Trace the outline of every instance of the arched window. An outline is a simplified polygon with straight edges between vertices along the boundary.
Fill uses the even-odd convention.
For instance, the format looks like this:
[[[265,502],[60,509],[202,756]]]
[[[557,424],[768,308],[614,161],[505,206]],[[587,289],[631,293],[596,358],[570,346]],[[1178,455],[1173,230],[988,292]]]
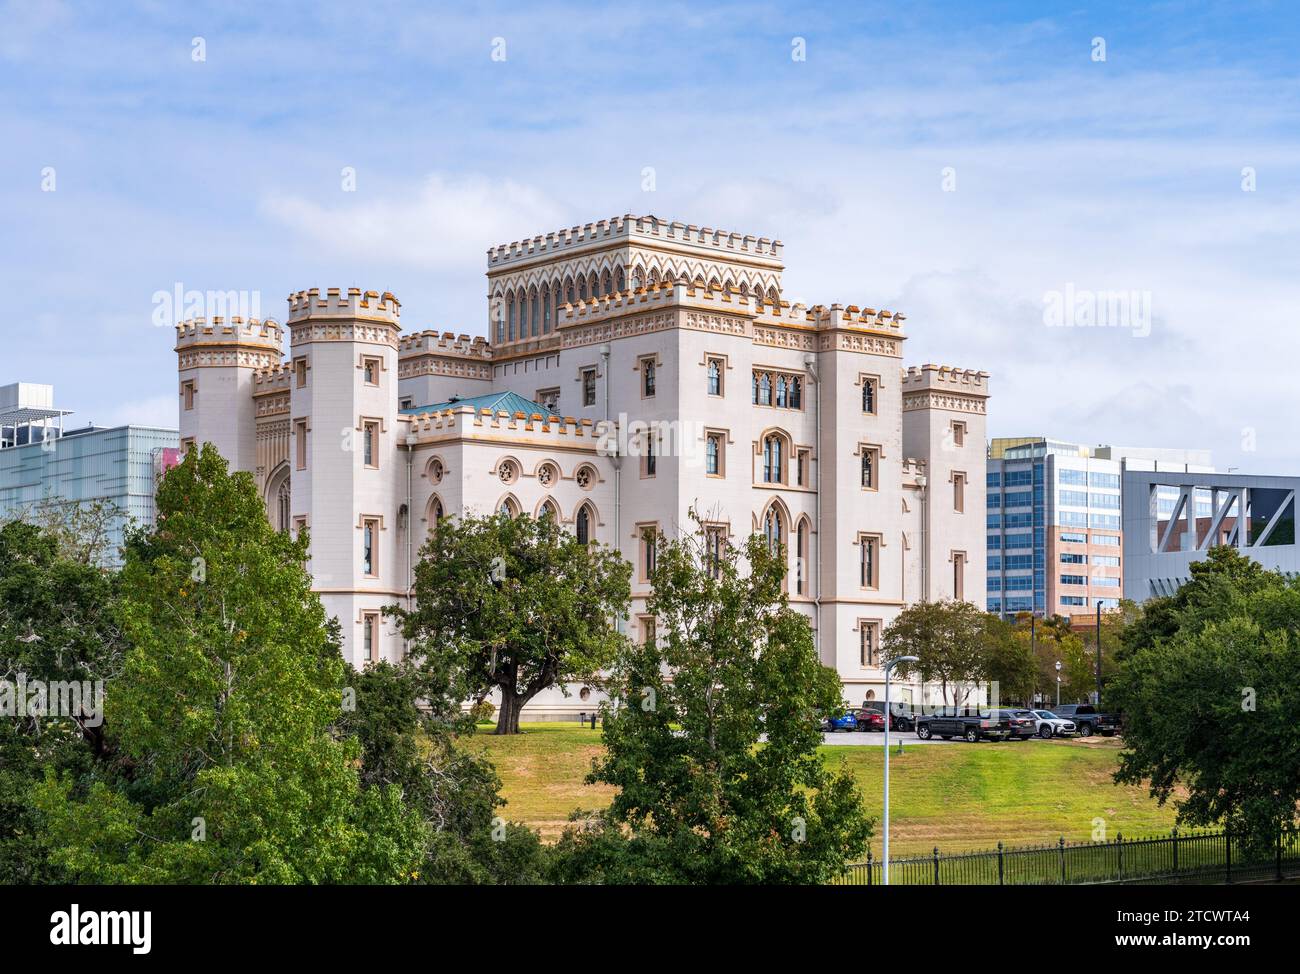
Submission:
[[[539,322],[540,318],[540,311],[538,295],[536,288],[531,290],[529,297],[530,301],[530,323],[529,334],[534,337],[538,335]]]
[[[624,273],[621,267],[616,270],[615,285],[615,291],[620,293],[626,290]]]
[[[769,289],[768,292],[767,301],[774,306],[778,304],[778,293],[774,287]]]
[[[603,275],[603,295],[611,295],[613,288],[613,278],[608,268]]]
[[[635,290],[640,290],[644,285],[644,278],[642,270],[639,266],[633,270],[632,279],[632,288]]]
[[[718,436],[714,435],[710,435],[706,437],[706,473],[716,475],[720,472],[720,442]]]
[[[552,318],[551,291],[549,285],[543,287],[541,296],[542,304],[542,330],[544,334],[551,332]]]
[[[763,373],[760,377],[758,384],[758,394],[756,402],[760,404],[767,405],[771,405],[771,390],[772,386],[771,377],[769,373]]]
[[[439,522],[444,516],[444,509],[441,500],[435,496],[430,501],[428,509],[427,524],[427,529],[429,534],[436,532]]]
[[[576,294],[574,284],[572,278],[566,278],[564,291],[565,295],[565,301],[570,304],[575,304]]]
[[[806,519],[800,521],[796,533],[796,594],[804,595],[808,590],[807,577],[809,569],[808,560],[808,527]]]
[[[781,436],[772,433],[764,439],[763,448],[763,476],[764,482],[773,483],[784,483],[784,442]]]
[[[763,527],[764,535],[769,552],[776,554],[784,542],[785,528],[780,510],[774,505],[769,508],[765,517]]]
[[[593,300],[599,296],[599,279],[597,274],[593,271],[589,277],[589,290],[590,296]]]
[[[580,300],[584,302],[588,299],[588,289],[586,277],[580,277],[578,284],[578,292]]]
[[[541,505],[538,514],[539,518],[548,517],[558,522],[559,518],[559,513],[558,509],[552,500],[548,499]]]
[[[876,397],[875,392],[876,386],[874,380],[864,378],[862,388],[862,412],[872,414],[876,413]]]
[[[499,504],[497,510],[497,514],[503,514],[513,519],[519,517],[520,509],[518,503],[511,497],[507,495]]]
[[[788,406],[787,393],[787,379],[783,376],[778,376],[776,383],[776,393],[775,406],[783,408]]]
[[[791,409],[798,409],[802,408],[801,400],[802,396],[802,381],[797,377],[791,377],[789,384],[788,404]]]
[[[657,269],[651,269],[649,276],[649,285],[651,288],[658,286],[660,278],[659,277],[659,273]]]
[[[707,390],[709,395],[714,396],[721,395],[721,368],[720,361],[714,357],[708,360],[707,373]]]
[[[515,293],[511,292],[508,303],[508,340],[512,341],[515,340],[518,317],[518,305]]]
[[[284,532],[289,532],[291,525],[291,489],[290,476],[286,473],[276,493],[277,517],[277,530]]]
[[[576,536],[579,543],[585,545],[590,543],[592,520],[589,505],[583,504],[579,509],[576,519]]]

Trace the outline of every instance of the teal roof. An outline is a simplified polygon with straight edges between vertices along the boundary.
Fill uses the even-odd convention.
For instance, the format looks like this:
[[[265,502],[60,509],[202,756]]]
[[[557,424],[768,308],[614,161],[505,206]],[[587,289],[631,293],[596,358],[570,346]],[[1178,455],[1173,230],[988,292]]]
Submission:
[[[417,414],[440,411],[469,405],[477,412],[485,409],[494,413],[503,411],[512,415],[518,411],[530,416],[535,413],[545,416],[555,415],[554,411],[541,404],[512,392],[503,392],[463,398],[400,410],[404,414]]]

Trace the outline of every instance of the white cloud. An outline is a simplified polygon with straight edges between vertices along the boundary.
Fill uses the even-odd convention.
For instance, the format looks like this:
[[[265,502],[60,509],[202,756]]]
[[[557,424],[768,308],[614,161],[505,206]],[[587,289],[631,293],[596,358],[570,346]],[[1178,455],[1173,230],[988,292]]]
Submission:
[[[342,194],[339,203],[329,204],[299,196],[270,197],[263,202],[264,211],[308,247],[368,263],[386,262],[437,270],[482,269],[486,248],[564,226],[566,209],[535,188],[510,179],[496,180],[476,175],[449,177],[439,174],[430,174],[418,188],[377,196],[364,192],[360,185],[367,175],[359,173],[357,194]]]

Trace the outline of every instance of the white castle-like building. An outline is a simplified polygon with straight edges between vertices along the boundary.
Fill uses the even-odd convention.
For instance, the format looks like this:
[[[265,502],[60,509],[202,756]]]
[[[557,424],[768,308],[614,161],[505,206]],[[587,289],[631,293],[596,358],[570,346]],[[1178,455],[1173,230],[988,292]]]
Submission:
[[[628,215],[494,247],[487,252],[488,339],[435,331],[403,333],[396,297],[357,289],[304,290],[290,295],[287,321],[193,320],[177,325],[181,444],[212,442],[235,468],[254,474],[273,524],[290,532],[309,525],[314,588],[342,625],[345,656],[355,665],[403,656],[403,638],[380,613],[384,605],[407,602],[419,548],[440,517],[497,511],[551,515],[580,537],[617,547],[634,566],[629,636],[652,638],[655,624],[643,614],[653,533],[688,530],[692,508],[706,520],[711,539],[738,543],[754,532],[783,543],[789,558],[788,599],[811,619],[821,659],[839,672],[849,702],[883,698],[880,634],[903,607],[923,599],[985,600],[985,424],[988,373],[934,365],[903,368],[904,315],[850,304],[792,305],[782,298],[782,244],[777,240]],[[593,710],[592,689],[546,692],[525,711],[533,719]],[[902,685],[899,697],[921,704],[924,687]]]

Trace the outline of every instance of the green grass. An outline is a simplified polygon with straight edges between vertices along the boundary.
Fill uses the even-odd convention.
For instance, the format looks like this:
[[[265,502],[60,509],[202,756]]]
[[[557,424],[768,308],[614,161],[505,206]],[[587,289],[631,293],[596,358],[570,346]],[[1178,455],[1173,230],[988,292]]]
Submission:
[[[999,840],[1009,846],[1092,839],[1095,819],[1104,819],[1107,839],[1119,832],[1130,838],[1168,832],[1175,822],[1172,807],[1159,808],[1143,789],[1112,784],[1121,744],[1117,739],[1093,738],[1087,740],[921,745],[906,746],[903,754],[891,753],[891,854],[895,857],[931,852],[936,845],[943,852],[995,847]],[[502,776],[507,817],[537,827],[548,840],[557,837],[573,808],[603,808],[614,794],[611,787],[582,783],[601,747],[599,730],[582,729],[571,723],[525,724],[520,736],[497,738],[485,727],[464,746],[485,752]],[[879,746],[821,747],[823,757],[833,769],[842,765],[857,779],[868,812],[877,819],[877,834],[872,843],[873,854],[880,855],[879,820],[882,809],[883,754]]]

